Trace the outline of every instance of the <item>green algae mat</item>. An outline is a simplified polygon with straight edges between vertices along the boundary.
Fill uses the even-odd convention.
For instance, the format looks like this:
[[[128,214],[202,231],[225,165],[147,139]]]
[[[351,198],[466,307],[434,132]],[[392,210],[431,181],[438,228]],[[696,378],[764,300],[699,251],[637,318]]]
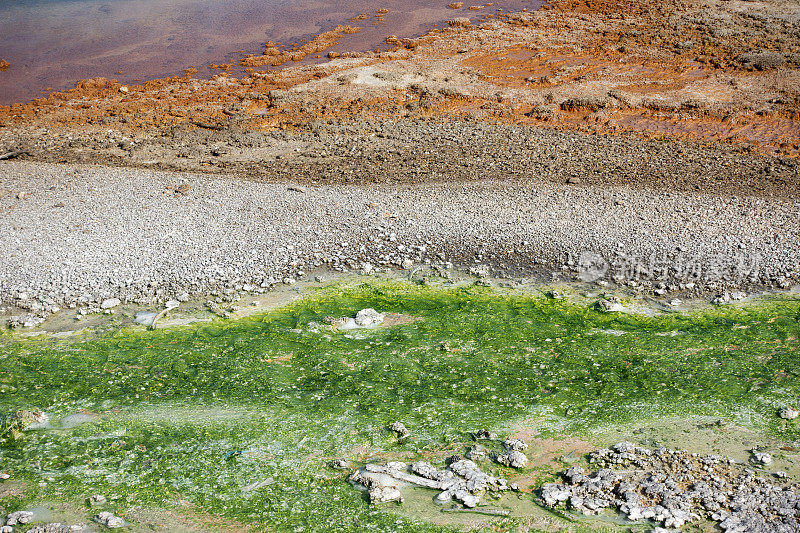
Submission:
[[[321,288],[295,303],[260,316],[151,331],[130,328],[63,339],[0,336],[0,470],[11,478],[0,482],[0,513],[41,506],[51,514],[89,521],[97,511],[85,502],[96,493],[109,498],[102,508],[125,518],[131,530],[242,531],[436,531],[465,528],[492,530],[596,530],[601,527],[550,514],[536,505],[536,485],[553,479],[560,463],[551,456],[518,472],[496,466],[501,475],[528,480],[508,517],[443,515],[425,491],[412,491],[403,505],[374,506],[346,480],[353,470],[368,461],[418,457],[432,460],[465,450],[473,430],[487,429],[503,435],[521,431],[544,442],[597,441],[596,435],[626,436],[623,427],[660,420],[710,419],[783,443],[787,454],[800,436],[800,423],[779,418],[776,411],[800,398],[800,300],[782,296],[751,304],[653,316],[603,312],[593,305],[524,294],[504,294],[482,287],[443,288],[392,282]],[[402,317],[384,328],[339,331],[324,325],[325,317],[348,317],[367,307]],[[48,424],[19,431],[12,413],[38,409],[50,415]],[[399,441],[387,426],[401,420],[412,435]],[[330,461],[346,458],[349,469],[333,469]],[[601,528],[618,528],[612,519]]]

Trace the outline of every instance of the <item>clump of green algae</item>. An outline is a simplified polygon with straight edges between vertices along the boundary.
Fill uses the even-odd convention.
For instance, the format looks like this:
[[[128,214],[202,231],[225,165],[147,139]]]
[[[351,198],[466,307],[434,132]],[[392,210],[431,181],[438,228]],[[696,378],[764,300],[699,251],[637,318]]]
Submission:
[[[129,329],[65,340],[0,337],[0,413],[40,407],[50,414],[57,429],[26,432],[25,438],[0,444],[0,469],[30,482],[24,497],[0,498],[0,505],[12,510],[45,499],[80,501],[94,492],[114,495],[111,509],[119,513],[134,505],[174,506],[177,500],[187,500],[208,512],[274,530],[429,531],[441,527],[399,516],[384,508],[373,508],[345,482],[346,474],[325,466],[334,457],[358,460],[401,452],[428,453],[468,438],[467,431],[482,428],[501,430],[522,419],[536,418],[541,434],[582,434],[604,426],[663,416],[751,413],[751,423],[786,440],[800,438],[800,426],[776,419],[776,408],[799,397],[800,301],[786,297],[744,306],[651,317],[602,312],[594,307],[525,294],[502,294],[479,287],[443,288],[379,281],[370,284],[328,287],[286,308],[242,320],[151,331]],[[410,324],[345,334],[307,326],[328,316],[350,316],[365,306],[420,317]],[[98,415],[86,424],[58,431],[57,419],[79,411]],[[412,429],[413,437],[400,443],[383,428],[398,419]],[[513,528],[514,518],[500,521]]]

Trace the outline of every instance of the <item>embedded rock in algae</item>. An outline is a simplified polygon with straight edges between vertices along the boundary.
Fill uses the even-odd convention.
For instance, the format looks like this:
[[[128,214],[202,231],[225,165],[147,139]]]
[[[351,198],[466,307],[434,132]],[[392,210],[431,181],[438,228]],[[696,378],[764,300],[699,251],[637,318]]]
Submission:
[[[483,472],[472,460],[460,459],[453,462],[445,469],[440,469],[425,461],[418,461],[410,465],[403,462],[391,462],[384,464],[368,464],[354,473],[349,480],[362,485],[368,489],[371,503],[381,503],[389,501],[403,502],[400,484],[404,483],[441,491],[434,500],[440,503],[446,503],[455,500],[468,509],[478,506],[482,493],[503,491],[511,489],[506,480]]]

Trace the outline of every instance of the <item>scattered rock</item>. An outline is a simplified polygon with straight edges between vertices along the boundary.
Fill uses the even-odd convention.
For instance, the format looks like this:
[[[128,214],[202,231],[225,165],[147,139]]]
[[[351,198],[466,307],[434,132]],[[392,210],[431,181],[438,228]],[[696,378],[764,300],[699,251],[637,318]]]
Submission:
[[[369,492],[370,503],[374,504],[392,502],[403,502],[403,496],[399,489],[399,485],[398,481],[389,475],[381,472],[376,472],[365,469],[359,469],[350,477],[351,481],[358,483],[368,488]]]
[[[488,277],[490,272],[488,266],[484,265],[479,266],[471,267],[468,273],[479,278],[484,278]]]
[[[18,315],[9,317],[7,321],[8,326],[14,329],[22,327],[26,328],[30,328],[39,325],[45,321],[45,318],[41,317],[31,314],[26,314],[22,315]]]
[[[773,461],[772,457],[769,453],[757,451],[753,451],[753,459],[757,462],[764,465],[770,465]]]
[[[401,439],[406,437],[410,435],[410,432],[402,422],[394,422],[391,426],[391,430]]]
[[[378,313],[375,309],[369,308],[359,310],[355,317],[355,324],[360,327],[366,327],[378,325],[382,323],[385,317],[383,313]]]
[[[89,497],[88,501],[91,507],[106,505],[108,503],[106,497],[102,495],[97,494]]]
[[[494,433],[484,429],[482,429],[472,433],[473,440],[496,440],[498,436]]]
[[[5,525],[12,526],[20,525],[30,523],[34,517],[34,513],[29,511],[16,511],[6,516]]]
[[[527,463],[527,458],[522,452],[514,450],[510,450],[505,453],[498,456],[497,458],[497,462],[505,466],[515,468],[520,468],[524,467]]]
[[[541,497],[550,508],[564,506],[587,515],[595,515],[607,508],[616,508],[633,521],[648,519],[664,527],[676,529],[703,518],[716,522],[723,531],[762,533],[781,531],[797,531],[796,509],[800,508],[800,498],[795,485],[783,487],[775,485],[734,461],[717,455],[702,455],[662,448],[655,450],[640,447],[628,442],[622,442],[608,449],[601,449],[589,455],[590,463],[601,467],[593,475],[578,467],[572,467],[563,472],[564,483],[548,483],[542,488]],[[758,455],[753,457],[760,461],[766,458]],[[621,468],[618,473],[612,467]]]
[[[384,465],[368,464],[354,473],[351,480],[366,486],[370,491],[370,498],[373,503],[385,501],[402,501],[398,483],[403,482],[442,491],[436,498],[436,502],[443,503],[455,500],[470,508],[476,507],[480,501],[480,495],[487,491],[501,491],[509,489],[506,480],[482,472],[472,460],[462,459],[450,464],[447,469],[438,469],[426,461],[418,461],[410,465],[400,462],[390,462]]]
[[[507,450],[516,451],[522,451],[528,448],[528,446],[523,440],[519,439],[506,439],[503,443]]]
[[[797,410],[789,406],[785,406],[779,411],[779,416],[784,419],[791,420],[796,419],[800,415],[800,411]]]
[[[731,296],[730,294],[726,292],[726,293],[717,296],[710,302],[714,305],[722,305],[730,302],[731,300]]]
[[[597,307],[601,310],[605,312],[623,311],[624,309],[619,298],[615,296],[610,296],[606,298],[600,299],[597,303]]]
[[[120,299],[116,298],[105,299],[101,304],[101,309],[111,309],[116,307],[120,305],[121,303]]]
[[[109,528],[118,528],[123,527],[125,523],[123,519],[114,515],[113,513],[107,511],[103,511],[94,517],[95,521],[104,525]]]
[[[350,462],[345,459],[341,458],[340,459],[336,459],[331,462],[330,464],[331,468],[338,469],[346,469],[349,467],[349,463]]]

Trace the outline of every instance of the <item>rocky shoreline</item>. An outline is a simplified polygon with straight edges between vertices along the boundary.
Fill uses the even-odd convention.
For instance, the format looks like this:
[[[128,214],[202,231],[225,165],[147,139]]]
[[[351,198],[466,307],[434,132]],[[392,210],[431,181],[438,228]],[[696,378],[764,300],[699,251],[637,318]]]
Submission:
[[[0,300],[5,314],[45,316],[65,306],[103,312],[121,301],[148,304],[210,296],[226,302],[245,292],[263,293],[276,284],[290,284],[313,275],[315,269],[369,273],[390,269],[425,269],[429,275],[446,275],[457,267],[478,277],[535,278],[547,281],[575,280],[621,286],[665,301],[680,295],[731,298],[724,293],[740,288],[769,287],[788,290],[797,281],[800,238],[797,201],[773,198],[723,196],[551,183],[546,181],[449,183],[359,186],[270,184],[233,180],[228,177],[82,166],[5,162],[2,167],[4,195],[0,199]]]
[[[797,162],[800,10],[777,0],[749,5],[630,1],[621,3],[559,1],[530,13],[503,14],[479,24],[459,19],[416,39],[389,36],[390,51],[349,54],[326,63],[273,70],[250,70],[243,79],[224,73],[204,81],[190,74],[128,86],[103,78],[81,81],[74,90],[0,109],[0,314],[19,317],[13,323],[32,326],[58,309],[75,308],[87,313],[112,312],[117,302],[147,304],[210,298],[220,303],[309,277],[319,269],[367,273],[420,268],[448,277],[456,269],[482,277],[597,283],[665,301],[701,297],[723,304],[760,288],[787,290],[800,280],[800,167]]]

